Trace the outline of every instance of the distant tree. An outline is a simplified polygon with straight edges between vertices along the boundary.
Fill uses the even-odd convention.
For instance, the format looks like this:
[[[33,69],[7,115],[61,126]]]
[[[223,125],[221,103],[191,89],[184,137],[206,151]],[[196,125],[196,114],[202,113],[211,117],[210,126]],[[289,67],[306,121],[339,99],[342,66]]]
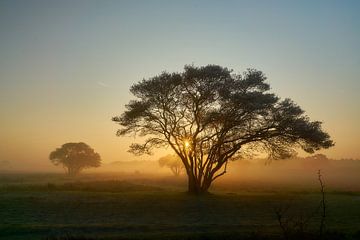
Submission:
[[[176,155],[170,155],[170,154],[163,157],[159,158],[158,162],[161,167],[168,167],[172,172],[175,176],[179,176],[183,170],[184,168],[184,166],[180,158]]]
[[[326,155],[322,154],[315,154],[304,158],[303,164],[304,168],[309,169],[313,169],[313,170],[328,166],[330,164],[330,160]]]
[[[113,117],[113,121],[117,122],[122,127],[116,132],[119,136],[136,133],[140,136],[148,136],[144,143],[130,145],[130,152],[137,154],[151,153],[152,148],[170,146],[183,162],[188,178],[188,192],[197,194],[207,192],[212,182],[219,177],[226,173],[227,163],[231,160],[235,160],[250,152],[267,152],[272,159],[287,157],[293,153],[297,147],[311,153],[322,148],[328,148],[334,145],[328,134],[321,129],[321,122],[309,120],[302,109],[289,99],[282,100],[274,94],[269,92],[270,86],[265,82],[266,78],[262,72],[252,69],[247,70],[244,74],[234,74],[231,70],[215,65],[210,65],[202,67],[187,65],[182,73],[170,73],[164,72],[157,76],[143,80],[133,85],[130,90],[137,99],[129,102],[126,106],[127,110],[120,116]]]
[[[315,154],[311,156],[305,158],[305,160],[314,161],[318,161],[325,162],[329,161],[328,157],[326,155],[322,154]]]
[[[101,158],[99,154],[94,151],[91,147],[84,143],[80,142],[78,143],[67,143],[62,145],[61,147],[50,153],[49,158],[53,164],[58,165],[62,165],[69,175],[73,176],[78,174],[82,170],[86,168],[97,167],[101,166]]]

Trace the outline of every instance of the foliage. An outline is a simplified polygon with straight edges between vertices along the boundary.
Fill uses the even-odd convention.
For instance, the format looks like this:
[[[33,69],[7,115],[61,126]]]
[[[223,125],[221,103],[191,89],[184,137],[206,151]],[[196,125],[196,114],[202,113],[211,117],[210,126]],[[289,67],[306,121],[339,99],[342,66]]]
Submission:
[[[305,158],[305,160],[309,161],[313,161],[325,163],[329,161],[329,159],[326,155],[322,154],[315,154],[311,156]]]
[[[253,69],[249,69],[243,74],[234,74],[231,70],[215,65],[210,65],[202,67],[187,65],[182,73],[170,73],[164,72],[157,76],[143,80],[133,85],[130,90],[137,99],[129,102],[126,106],[127,110],[122,115],[112,118],[122,127],[118,130],[117,135],[136,134],[149,137],[141,144],[132,144],[129,150],[135,154],[149,154],[153,148],[170,146],[183,162],[189,181],[189,192],[199,193],[207,191],[213,181],[225,173],[228,161],[237,159],[248,153],[261,152],[267,152],[270,159],[285,158],[294,153],[294,148],[300,147],[307,152],[312,153],[317,150],[334,146],[328,134],[321,129],[321,122],[311,121],[301,108],[289,99],[282,100],[274,94],[269,92],[270,87],[263,72]]]
[[[184,168],[184,166],[181,160],[178,156],[169,154],[169,155],[162,157],[158,160],[160,166],[162,167],[166,167],[170,168],[170,169],[175,176],[179,176],[183,170]]]
[[[78,174],[82,170],[86,168],[95,167],[99,167],[101,163],[101,158],[99,154],[94,151],[91,147],[84,143],[80,142],[78,143],[67,143],[62,145],[61,147],[50,153],[49,158],[53,164],[58,165],[62,165],[66,169],[68,174],[72,176]]]

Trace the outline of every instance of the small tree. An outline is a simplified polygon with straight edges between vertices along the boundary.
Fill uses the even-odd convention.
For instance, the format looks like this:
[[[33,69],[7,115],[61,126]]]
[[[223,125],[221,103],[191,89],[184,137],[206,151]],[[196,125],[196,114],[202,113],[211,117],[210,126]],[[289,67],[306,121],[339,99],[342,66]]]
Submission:
[[[50,153],[49,158],[53,164],[58,165],[62,165],[69,175],[72,176],[77,175],[82,170],[86,168],[99,167],[101,163],[101,158],[99,154],[94,151],[91,147],[84,143],[80,142],[78,143],[67,143],[62,145],[61,147]]]
[[[148,137],[143,144],[131,144],[130,151],[136,154],[151,153],[152,148],[170,146],[182,161],[188,176],[188,191],[195,194],[207,192],[212,182],[219,177],[226,173],[226,166],[229,161],[238,159],[244,154],[251,152],[267,152],[270,158],[285,158],[292,154],[296,148],[301,148],[307,152],[312,153],[317,150],[334,146],[328,134],[322,130],[320,121],[310,121],[302,109],[289,99],[282,100],[277,96],[269,91],[270,87],[261,71],[250,69],[242,75],[233,73],[229,69],[214,65],[209,65],[203,67],[185,66],[185,71],[181,73],[169,73],[165,72],[149,79],[145,79],[133,85],[130,90],[137,99],[131,101],[126,106],[127,110],[121,115],[113,118],[121,127],[116,134],[120,135],[135,134]]]
[[[320,184],[321,201],[319,206],[311,212],[307,213],[300,209],[293,209],[291,202],[290,202],[285,205],[275,208],[275,214],[285,240],[286,239],[324,239],[324,234],[326,234],[326,227],[325,223],[327,212],[327,208],[325,192],[325,187],[322,176],[321,171],[322,170],[318,170],[318,180]],[[320,219],[319,230],[318,234],[312,232],[308,230],[309,225],[313,220],[320,211]],[[333,239],[337,239],[336,237]]]
[[[181,160],[178,156],[170,154],[160,158],[158,161],[160,166],[163,167],[168,167],[172,172],[175,176],[179,176],[183,170],[184,168],[184,166]]]

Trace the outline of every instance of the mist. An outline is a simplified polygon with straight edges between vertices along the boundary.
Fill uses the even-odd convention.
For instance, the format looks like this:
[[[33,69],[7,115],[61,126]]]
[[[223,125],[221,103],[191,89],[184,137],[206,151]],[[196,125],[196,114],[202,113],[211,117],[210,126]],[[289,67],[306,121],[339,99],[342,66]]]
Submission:
[[[243,159],[230,162],[227,167],[227,173],[223,176],[215,181],[212,189],[216,191],[236,192],[251,191],[286,191],[290,190],[299,191],[314,191],[318,190],[317,174],[320,169],[325,181],[328,191],[360,191],[360,160],[356,159],[330,159],[320,153],[309,157],[299,157],[283,160],[253,159]],[[98,168],[86,169],[74,180],[95,179],[99,181],[104,180],[118,180],[140,182],[144,184],[173,188],[171,187],[177,187],[185,190],[187,182],[187,176],[183,170],[179,176],[174,176],[170,169],[166,166],[161,167],[158,161],[154,160],[149,160],[143,157],[138,160],[130,161],[116,161],[108,163],[104,163]],[[0,162],[0,174],[5,175],[15,175],[19,173],[35,174],[39,173],[48,174],[53,174],[66,176],[64,169],[60,166],[54,166],[48,161],[36,164],[32,161],[27,162],[7,161],[4,160]]]
[[[323,175],[328,190],[339,191],[356,191],[360,190],[360,177],[359,173],[360,167],[360,161],[349,159],[337,160],[327,159],[326,156],[322,159],[315,159],[311,157],[305,158],[297,158],[282,160],[274,160],[269,163],[267,159],[258,159],[254,161],[248,160],[242,160],[230,163],[228,167],[228,174],[218,181],[215,185],[222,185],[228,189],[247,190],[261,189],[272,190],[289,190],[293,189],[302,190],[318,190],[318,185],[317,176],[319,169]]]
[[[326,158],[316,159],[314,157],[300,158],[295,158],[283,160],[274,160],[270,162],[266,159],[246,159],[230,162],[227,167],[227,173],[215,181],[213,188],[214,190],[231,192],[244,191],[261,191],[265,190],[269,191],[296,190],[318,190],[317,172],[320,170],[326,182],[327,189],[333,191],[360,191],[360,160],[347,159],[337,160]],[[109,173],[126,176],[132,178],[142,179],[148,183],[168,180],[169,184],[186,187],[187,177],[185,171],[178,177],[173,175],[169,168],[164,167],[160,167],[157,161],[138,160],[129,162],[121,161],[105,164],[98,169],[87,172]]]

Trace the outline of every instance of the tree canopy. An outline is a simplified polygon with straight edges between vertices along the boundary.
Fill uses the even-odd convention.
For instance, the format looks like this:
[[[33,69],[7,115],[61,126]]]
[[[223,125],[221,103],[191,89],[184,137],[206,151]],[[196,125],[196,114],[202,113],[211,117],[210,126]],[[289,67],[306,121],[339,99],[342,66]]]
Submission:
[[[227,164],[231,160],[235,160],[245,155],[253,153],[266,152],[270,159],[285,158],[294,153],[295,149],[300,148],[307,152],[312,153],[322,148],[328,148],[334,145],[328,134],[322,130],[320,121],[311,121],[301,108],[288,98],[282,99],[270,91],[270,87],[264,74],[260,71],[253,69],[249,69],[242,74],[236,74],[227,68],[215,65],[209,65],[201,67],[186,65],[183,72],[177,73],[164,72],[157,76],[143,80],[133,85],[129,91],[137,98],[126,105],[126,111],[119,116],[113,117],[113,121],[117,122],[122,127],[116,132],[119,136],[133,134],[148,138],[142,143],[135,143],[130,146],[130,151],[135,154],[151,153],[153,148],[169,146],[179,156],[183,163],[189,180],[189,192],[199,193],[206,192],[214,180],[225,173]]]
[[[168,154],[168,155],[162,157],[158,160],[160,167],[168,167],[172,172],[175,176],[179,176],[183,170],[184,168],[184,166],[180,158],[176,155],[172,155]]]
[[[50,153],[49,158],[53,164],[58,165],[62,165],[69,175],[76,175],[82,170],[86,168],[99,167],[101,163],[101,158],[99,154],[95,152],[92,148],[83,142],[77,143],[64,143],[61,147]]]

